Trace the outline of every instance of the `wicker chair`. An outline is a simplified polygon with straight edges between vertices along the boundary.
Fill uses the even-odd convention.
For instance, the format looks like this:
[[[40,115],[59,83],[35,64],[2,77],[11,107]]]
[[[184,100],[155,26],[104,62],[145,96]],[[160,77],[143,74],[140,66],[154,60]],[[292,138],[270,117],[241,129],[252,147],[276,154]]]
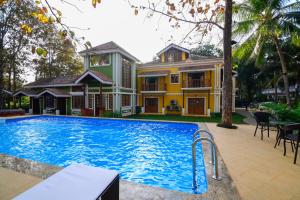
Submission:
[[[284,141],[284,157],[286,154],[286,141],[289,140],[291,141],[292,145],[294,145],[294,164],[296,164],[298,151],[300,140],[300,123],[295,123],[297,124],[292,124],[284,126],[283,129],[283,130],[285,134]]]
[[[256,135],[256,133],[258,128],[261,129],[261,140],[263,140],[263,132],[266,131],[267,131],[268,135],[269,138],[270,124],[270,120],[271,114],[267,112],[256,112],[254,113],[254,117],[255,119],[257,124],[256,127],[254,134],[255,137]]]

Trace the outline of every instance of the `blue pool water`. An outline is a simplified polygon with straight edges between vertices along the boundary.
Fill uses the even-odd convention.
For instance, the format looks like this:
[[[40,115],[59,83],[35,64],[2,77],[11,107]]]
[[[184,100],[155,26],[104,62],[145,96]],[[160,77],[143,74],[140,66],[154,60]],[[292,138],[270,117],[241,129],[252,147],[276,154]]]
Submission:
[[[80,163],[117,170],[121,174],[121,178],[126,180],[183,192],[193,193],[192,186],[192,158],[191,153],[192,135],[199,127],[194,124],[155,122],[101,119],[92,119],[72,117],[39,116],[27,118],[8,120],[4,124],[0,124],[0,153],[2,153],[49,164],[63,167],[73,163]],[[199,187],[197,193],[205,193],[207,190],[207,185],[205,169],[200,145],[197,151],[198,161],[197,165],[198,175],[198,183]]]

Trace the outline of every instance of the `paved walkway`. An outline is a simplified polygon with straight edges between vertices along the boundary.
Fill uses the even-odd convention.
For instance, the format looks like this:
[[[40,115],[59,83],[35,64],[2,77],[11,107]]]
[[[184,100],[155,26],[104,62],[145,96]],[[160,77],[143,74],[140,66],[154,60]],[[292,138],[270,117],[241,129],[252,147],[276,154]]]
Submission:
[[[220,128],[215,125],[217,124],[206,123],[207,127],[214,135],[219,151],[238,190],[242,198],[246,200],[264,200],[268,199],[277,200],[300,200],[300,156],[298,156],[298,164],[294,165],[293,162],[293,156],[290,145],[287,146],[287,156],[283,157],[283,152],[282,143],[278,148],[274,149],[273,147],[275,143],[275,132],[270,132],[270,138],[265,137],[262,142],[259,137],[253,137],[255,126],[251,125],[239,125],[236,130]]]
[[[246,111],[245,108],[236,108],[236,113],[237,113],[245,117],[243,121],[248,124],[255,125],[256,125],[256,121],[255,120],[251,114],[251,112],[250,111]]]
[[[17,195],[25,191],[41,181],[42,179],[28,175],[3,168],[0,167],[0,199],[3,200],[9,200],[16,196]]]

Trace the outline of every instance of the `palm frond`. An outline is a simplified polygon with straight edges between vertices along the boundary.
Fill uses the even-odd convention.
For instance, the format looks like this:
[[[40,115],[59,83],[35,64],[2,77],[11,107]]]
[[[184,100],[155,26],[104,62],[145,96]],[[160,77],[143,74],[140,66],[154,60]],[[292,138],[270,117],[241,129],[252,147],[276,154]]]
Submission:
[[[234,23],[233,28],[232,35],[234,36],[238,36],[242,34],[246,34],[248,33],[255,28],[256,22],[257,21],[250,19],[252,20],[248,20]]]
[[[242,44],[235,48],[233,52],[233,56],[239,59],[240,60],[246,60],[251,57],[251,55],[253,52],[254,47],[255,47],[258,36],[259,35],[254,34],[250,36],[249,36]]]

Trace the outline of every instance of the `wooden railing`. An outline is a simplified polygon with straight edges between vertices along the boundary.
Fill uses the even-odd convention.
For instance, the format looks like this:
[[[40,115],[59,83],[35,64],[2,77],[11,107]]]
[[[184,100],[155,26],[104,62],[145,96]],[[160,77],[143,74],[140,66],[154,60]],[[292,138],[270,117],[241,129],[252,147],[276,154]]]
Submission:
[[[211,87],[211,81],[209,80],[205,81],[201,79],[192,79],[187,81],[185,80],[183,81],[182,86],[184,88],[198,88],[207,87]]]
[[[165,83],[161,84],[155,83],[146,83],[142,85],[142,91],[165,91],[166,89],[166,85]]]

